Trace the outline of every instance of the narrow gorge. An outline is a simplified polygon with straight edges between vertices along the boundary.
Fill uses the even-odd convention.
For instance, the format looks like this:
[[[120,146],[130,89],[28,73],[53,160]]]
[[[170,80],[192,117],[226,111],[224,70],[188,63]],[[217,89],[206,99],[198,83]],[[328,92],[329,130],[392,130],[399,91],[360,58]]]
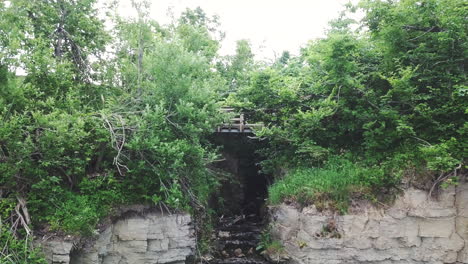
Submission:
[[[467,0],[367,0],[229,1],[201,0],[0,0],[0,264],[468,264],[468,76],[466,72],[468,53]]]
[[[285,247],[281,252],[273,252],[268,258],[271,262],[267,261],[255,251],[260,239],[260,234],[266,225],[266,219],[260,218],[261,214],[247,214],[248,207],[240,206],[230,214],[221,215],[214,234],[216,251],[212,258],[205,260],[209,263],[218,264],[254,264],[277,263],[304,264],[353,264],[364,263],[387,264],[457,264],[468,263],[468,183],[462,183],[458,186],[443,190],[437,200],[429,198],[426,191],[410,188],[400,195],[393,205],[375,207],[367,202],[354,205],[348,214],[341,215],[328,211],[319,212],[314,205],[299,209],[293,206],[284,204],[269,208],[270,233]],[[139,207],[129,208],[126,217],[115,222],[101,233],[96,240],[82,248],[75,248],[73,242],[63,240],[45,239],[40,242],[50,264],[124,264],[143,263],[178,264],[193,263],[196,245],[194,230],[190,216],[186,214],[166,214]]]

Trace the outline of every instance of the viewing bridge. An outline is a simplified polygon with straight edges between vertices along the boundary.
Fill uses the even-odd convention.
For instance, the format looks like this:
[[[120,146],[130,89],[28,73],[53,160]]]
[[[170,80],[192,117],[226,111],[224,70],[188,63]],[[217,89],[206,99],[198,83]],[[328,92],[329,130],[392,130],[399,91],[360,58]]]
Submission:
[[[217,127],[216,132],[219,133],[252,133],[256,129],[261,129],[263,126],[263,124],[253,124],[247,123],[246,118],[245,120],[244,114],[240,113],[239,115],[229,120],[229,122],[223,124]],[[224,112],[234,112],[234,108],[227,107],[223,107],[221,110]]]

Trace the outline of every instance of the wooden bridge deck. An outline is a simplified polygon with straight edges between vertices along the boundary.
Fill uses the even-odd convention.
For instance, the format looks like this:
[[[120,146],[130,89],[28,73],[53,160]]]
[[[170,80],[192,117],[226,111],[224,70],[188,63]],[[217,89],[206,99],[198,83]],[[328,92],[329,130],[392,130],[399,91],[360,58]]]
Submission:
[[[216,132],[219,133],[253,133],[255,129],[259,129],[264,126],[262,125],[264,124],[253,124],[247,123],[245,117],[244,119],[244,114],[240,114],[234,118],[230,119],[228,123],[225,123],[217,127]],[[227,112],[232,112],[235,110],[232,108],[226,107],[221,109],[222,111]]]

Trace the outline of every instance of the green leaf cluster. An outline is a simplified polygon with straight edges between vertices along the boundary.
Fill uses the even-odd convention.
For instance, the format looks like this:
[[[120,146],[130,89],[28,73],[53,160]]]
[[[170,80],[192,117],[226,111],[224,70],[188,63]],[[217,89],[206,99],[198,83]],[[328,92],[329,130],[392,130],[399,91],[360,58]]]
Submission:
[[[265,67],[259,67],[246,73],[249,81],[226,99],[228,104],[236,106],[247,114],[250,122],[263,122],[266,126],[256,134],[268,140],[270,145],[259,151],[267,158],[263,162],[263,170],[292,181],[298,180],[298,186],[278,189],[280,185],[274,184],[272,198],[276,203],[301,186],[309,186],[312,192],[323,192],[321,181],[338,184],[327,177],[330,158],[337,156],[359,163],[364,168],[382,167],[387,169],[370,185],[387,189],[395,187],[404,171],[409,169],[424,168],[430,171],[430,177],[424,179],[428,184],[441,174],[462,168],[466,160],[466,110],[468,106],[464,91],[467,82],[464,64],[467,56],[467,29],[464,21],[467,8],[463,1],[425,0],[386,1],[368,0],[351,7],[337,19],[332,22],[325,38],[312,41],[302,49],[299,56],[291,56],[286,53],[274,63]],[[367,179],[350,177],[345,173],[343,186],[367,185]],[[364,18],[360,21],[350,20],[348,14],[358,9],[364,11]],[[322,166],[325,174],[312,172]]]
[[[186,11],[179,20],[163,27],[148,17],[147,5],[135,5],[138,15],[137,19],[124,19],[113,15],[113,29],[105,31],[104,20],[99,18],[95,0],[77,1],[31,1],[14,0],[8,6],[0,3],[0,31],[5,33],[0,38],[0,197],[13,203],[2,211],[1,219],[14,222],[18,216],[12,209],[16,203],[16,197],[24,197],[34,228],[76,235],[93,235],[98,222],[111,214],[114,208],[121,205],[137,203],[158,204],[167,208],[196,211],[205,208],[209,197],[218,182],[217,177],[209,172],[206,166],[216,158],[216,148],[209,143],[207,137],[224,117],[218,111],[219,91],[225,89],[225,81],[214,69],[213,59],[219,46],[218,40],[212,35],[217,33],[216,20],[205,15],[201,9]],[[19,67],[25,76],[16,76],[15,72]]]

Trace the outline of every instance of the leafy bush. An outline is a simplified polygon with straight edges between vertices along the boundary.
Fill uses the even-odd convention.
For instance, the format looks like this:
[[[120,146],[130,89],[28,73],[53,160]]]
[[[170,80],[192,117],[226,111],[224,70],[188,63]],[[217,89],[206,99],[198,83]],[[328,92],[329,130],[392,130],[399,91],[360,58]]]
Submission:
[[[113,30],[105,33],[102,20],[98,18],[94,0],[81,3],[51,4],[18,0],[8,5],[0,4],[0,117],[0,198],[25,197],[33,226],[79,235],[93,235],[97,223],[111,211],[114,206],[133,203],[163,203],[172,209],[199,210],[205,206],[218,180],[205,166],[216,158],[215,148],[209,144],[207,137],[223,117],[218,111],[219,92],[225,85],[225,80],[213,70],[213,59],[219,46],[219,41],[212,36],[216,31],[217,20],[209,18],[200,10],[187,10],[178,22],[162,27],[147,17],[148,13],[140,5],[140,19],[135,21],[116,18]],[[28,73],[25,77],[17,77],[12,71],[18,64]],[[8,218],[15,213],[10,210],[14,203],[1,214]],[[105,52],[108,47],[116,53],[109,57]],[[62,17],[63,12],[75,14],[71,16]],[[24,10],[35,10],[30,15]]]
[[[37,1],[15,0],[6,4],[0,0],[0,147],[0,200],[1,218],[13,217],[17,197],[26,198],[33,226],[45,226],[68,233],[89,235],[94,232],[95,225],[117,205],[135,203],[160,203],[202,215],[219,180],[207,167],[217,156],[217,150],[208,140],[213,128],[225,118],[218,110],[222,102],[244,111],[250,122],[261,121],[266,125],[256,136],[268,139],[259,153],[263,155],[262,170],[274,174],[278,181],[270,188],[270,201],[275,204],[285,200],[334,206],[343,211],[353,196],[362,195],[372,199],[377,191],[386,192],[397,185],[406,169],[428,172],[421,180],[431,185],[447,179],[456,182],[453,171],[462,168],[467,156],[466,81],[465,65],[467,48],[466,8],[463,0],[405,0],[397,1],[367,0],[350,9],[362,8],[366,15],[358,25],[368,31],[353,30],[353,21],[344,15],[332,22],[326,37],[309,43],[297,57],[285,52],[275,63],[256,63],[248,41],[239,41],[235,56],[224,58],[216,56],[220,44],[217,18],[208,18],[201,9],[185,11],[178,21],[164,27],[148,18],[148,12],[140,4],[137,21],[115,17],[113,29],[107,33],[95,7],[96,1]],[[28,74],[21,77],[14,74],[19,66]],[[2,243],[10,238],[2,236]]]
[[[48,263],[45,259],[42,253],[39,248],[33,248],[31,244],[33,242],[29,240],[27,236],[25,239],[19,239],[14,236],[9,230],[6,225],[0,225],[0,263],[5,264],[46,264]]]
[[[50,224],[50,229],[62,231],[73,234],[77,234],[90,235],[94,233],[95,227],[99,220],[108,215],[112,206],[124,203],[124,197],[122,196],[121,185],[112,176],[108,175],[107,177],[92,179],[84,179],[80,184],[80,192],[78,193],[66,190],[59,185],[60,181],[57,177],[50,177],[32,185],[32,191],[28,198],[30,211],[33,217],[33,221],[36,225],[46,223]]]
[[[288,196],[306,202],[328,199],[342,201],[353,192],[347,189],[375,189],[384,188],[384,193],[389,193],[410,170],[424,174],[418,187],[437,185],[456,169],[460,170],[466,162],[466,116],[467,102],[463,87],[467,80],[464,65],[467,48],[466,41],[459,41],[467,38],[467,28],[462,26],[464,3],[460,0],[395,1],[365,0],[357,6],[351,6],[339,19],[332,21],[326,37],[310,42],[297,57],[285,56],[270,65],[252,70],[248,73],[249,81],[228,97],[227,102],[247,113],[250,120],[262,122],[267,126],[256,134],[260,137],[268,139],[268,145],[259,151],[265,158],[261,169],[276,176],[279,180],[271,188],[270,199],[276,203]],[[341,163],[342,168],[333,168],[333,157],[342,155],[359,164],[347,166]],[[365,13],[364,19],[358,22],[348,18],[348,12],[353,12],[360,7]],[[354,30],[352,26],[359,26],[369,31]]]

